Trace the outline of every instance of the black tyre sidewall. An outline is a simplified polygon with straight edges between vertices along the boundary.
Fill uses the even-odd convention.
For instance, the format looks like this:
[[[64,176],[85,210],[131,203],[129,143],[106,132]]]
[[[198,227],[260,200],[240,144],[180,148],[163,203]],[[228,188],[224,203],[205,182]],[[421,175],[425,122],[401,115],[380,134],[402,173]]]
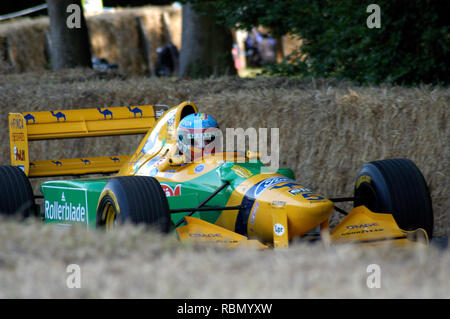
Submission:
[[[371,210],[375,212],[382,213],[391,213],[394,208],[392,205],[392,201],[390,193],[388,187],[384,178],[378,169],[371,163],[367,163],[361,170],[357,178],[357,182],[355,188],[355,196],[356,198],[364,196],[364,193],[366,193],[366,188],[373,190],[374,198],[368,201],[367,199],[363,201],[359,200],[355,200],[355,207],[357,206],[364,205]],[[370,179],[370,182],[366,181]]]
[[[32,188],[27,176],[25,174],[20,168],[12,166],[0,166],[0,214],[11,216],[15,216],[19,215],[25,218],[36,215],[34,204],[34,198]]]
[[[428,187],[422,174],[415,164],[411,160],[405,159],[390,159],[386,160],[376,161],[365,164],[358,175],[355,186],[355,198],[367,195],[368,191],[372,192],[372,196],[367,197],[363,200],[359,199],[355,200],[354,206],[364,205],[374,212],[379,213],[389,213],[393,215],[399,227],[405,230],[413,230],[419,228],[425,229],[430,239],[432,238],[433,228],[433,213],[429,191]]]

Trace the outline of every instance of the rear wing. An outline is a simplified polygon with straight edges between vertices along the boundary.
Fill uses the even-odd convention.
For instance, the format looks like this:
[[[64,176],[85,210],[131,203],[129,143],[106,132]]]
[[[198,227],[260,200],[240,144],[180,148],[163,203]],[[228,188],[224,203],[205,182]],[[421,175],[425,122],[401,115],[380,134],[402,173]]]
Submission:
[[[70,110],[15,113],[9,113],[9,127],[11,166],[17,166],[23,170],[28,177],[36,177],[66,175],[78,175],[94,173],[110,173],[118,171],[123,163],[127,161],[130,155],[120,156],[89,157],[69,159],[39,160],[30,160],[28,148],[29,141],[40,140],[119,135],[148,133],[146,132],[154,126],[158,118],[162,116],[169,107],[165,105],[145,105],[129,107],[112,107]]]

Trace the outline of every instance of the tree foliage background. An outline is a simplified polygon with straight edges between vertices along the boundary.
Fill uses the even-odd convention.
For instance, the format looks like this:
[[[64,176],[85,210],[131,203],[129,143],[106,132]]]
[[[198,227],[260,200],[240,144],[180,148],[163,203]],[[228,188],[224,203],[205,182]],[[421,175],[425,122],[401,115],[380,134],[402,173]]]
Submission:
[[[323,77],[333,77],[352,80],[361,83],[372,83],[388,82],[402,84],[432,83],[445,85],[449,83],[448,52],[450,33],[447,16],[448,10],[448,1],[428,0],[380,0],[374,1],[348,0],[344,1],[322,0],[286,0],[282,1],[262,0],[219,0],[213,2],[216,7],[217,21],[230,27],[238,26],[247,29],[260,25],[267,27],[277,36],[289,33],[297,35],[304,41],[300,50],[285,59],[281,64],[271,66],[265,71],[272,74]],[[371,13],[366,12],[367,6],[372,3],[378,4],[381,9],[381,28],[368,29],[366,22]],[[187,0],[192,3],[200,3],[205,0]]]

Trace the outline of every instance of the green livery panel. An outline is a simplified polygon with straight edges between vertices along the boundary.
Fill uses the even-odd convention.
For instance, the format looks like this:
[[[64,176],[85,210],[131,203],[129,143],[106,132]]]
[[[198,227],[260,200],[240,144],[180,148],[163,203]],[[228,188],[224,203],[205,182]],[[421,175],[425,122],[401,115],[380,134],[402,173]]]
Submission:
[[[96,222],[96,211],[99,197],[105,185],[109,179],[101,178],[103,179],[66,180],[60,181],[50,181],[46,182],[41,185],[41,191],[44,196],[44,219],[46,223],[57,224],[63,226],[68,226],[74,224],[86,225],[89,228],[95,228]]]
[[[100,195],[104,187],[111,177],[102,178],[71,180],[56,180],[44,182],[41,186],[41,191],[44,197],[43,214],[46,223],[67,226],[74,224],[84,225],[89,228],[95,228],[97,207]],[[248,177],[239,176],[233,169],[236,163],[226,162],[215,169],[194,179],[182,183],[162,181],[161,185],[166,194],[170,209],[195,208],[226,181],[230,183],[230,187],[220,193],[209,201],[206,206],[226,206],[230,196],[234,189]],[[194,213],[193,216],[214,224],[222,211],[203,211]],[[251,175],[259,173],[261,163],[240,163],[239,167],[244,167]],[[171,213],[171,220],[175,224],[190,212]],[[280,173],[288,176],[293,175],[292,171],[280,169]]]

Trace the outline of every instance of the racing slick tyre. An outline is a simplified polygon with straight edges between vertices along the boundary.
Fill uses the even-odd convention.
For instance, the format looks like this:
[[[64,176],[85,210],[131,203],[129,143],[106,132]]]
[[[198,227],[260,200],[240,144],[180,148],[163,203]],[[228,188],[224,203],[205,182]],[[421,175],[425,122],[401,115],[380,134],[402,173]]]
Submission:
[[[0,166],[0,215],[19,216],[26,218],[35,215],[34,197],[31,185],[26,175],[20,168],[11,166]]]
[[[372,211],[379,213],[391,213],[399,227],[404,230],[413,230],[419,228],[425,229],[430,240],[432,238],[433,228],[433,213],[431,199],[428,187],[422,174],[415,164],[411,160],[405,159],[387,159],[366,163],[362,168],[356,180],[355,191],[355,198],[354,207],[364,205]]]
[[[97,217],[96,221],[97,227],[106,227],[106,229],[112,229],[116,223],[121,223],[130,222],[136,224],[143,224],[154,227],[165,233],[169,232],[170,226],[169,206],[166,196],[158,181],[154,177],[138,176],[124,176],[113,178],[106,184],[100,196],[97,211]]]

